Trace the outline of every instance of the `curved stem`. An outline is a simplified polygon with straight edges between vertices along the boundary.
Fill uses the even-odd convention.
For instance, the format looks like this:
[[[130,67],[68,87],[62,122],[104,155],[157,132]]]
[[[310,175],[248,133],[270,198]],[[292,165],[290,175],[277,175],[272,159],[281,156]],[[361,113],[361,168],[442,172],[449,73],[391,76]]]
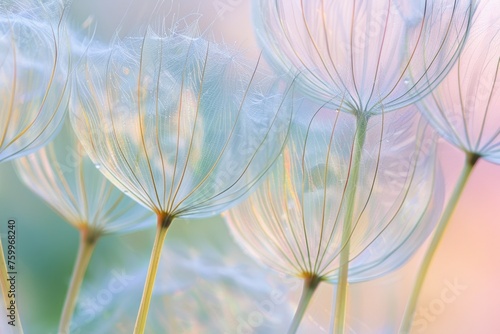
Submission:
[[[59,334],[69,334],[71,322],[81,286],[89,263],[99,237],[99,233],[85,229],[80,230],[80,242],[76,261],[74,266],[69,288],[67,292],[59,325]]]
[[[439,222],[428,249],[422,261],[410,299],[407,305],[400,330],[400,333],[410,333],[413,318],[420,293],[432,260],[447,227],[451,217],[473,169],[480,157],[479,155],[471,153],[467,153],[465,163],[460,176],[451,197]]]
[[[302,294],[295,314],[291,325],[288,331],[288,334],[295,334],[297,330],[306,311],[310,301],[316,289],[321,281],[321,278],[317,276],[311,276],[304,279],[304,284]]]
[[[364,144],[366,137],[366,133],[368,122],[368,117],[361,115],[357,115],[357,125],[356,136],[353,151],[353,155],[350,174],[346,192],[346,214],[342,232],[341,245],[339,275],[337,286],[334,322],[335,333],[340,334],[344,333],[346,316],[347,292],[348,288],[348,275],[350,251],[350,238],[352,231],[352,225],[354,212],[356,191],[359,175],[361,157]]]
[[[169,227],[173,219],[173,216],[158,214],[158,218],[157,229],[149,265],[145,284],[139,310],[134,329],[134,334],[143,334],[145,330],[148,313],[155,281],[162,249],[167,233]]]

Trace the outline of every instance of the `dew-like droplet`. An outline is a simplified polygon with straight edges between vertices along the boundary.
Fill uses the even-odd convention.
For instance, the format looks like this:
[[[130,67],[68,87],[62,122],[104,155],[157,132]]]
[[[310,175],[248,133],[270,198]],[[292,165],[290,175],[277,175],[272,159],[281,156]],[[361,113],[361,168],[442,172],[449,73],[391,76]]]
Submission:
[[[98,169],[102,168],[101,167],[101,165],[99,164],[95,164],[95,167]]]

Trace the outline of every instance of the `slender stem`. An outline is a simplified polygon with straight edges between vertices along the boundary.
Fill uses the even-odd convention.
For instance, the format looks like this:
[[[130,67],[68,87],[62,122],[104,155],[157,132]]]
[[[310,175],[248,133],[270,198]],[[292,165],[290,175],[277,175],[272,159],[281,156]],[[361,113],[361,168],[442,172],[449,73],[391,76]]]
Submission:
[[[143,334],[145,330],[148,313],[152,295],[154,285],[157,272],[162,249],[167,233],[169,227],[173,219],[172,215],[158,214],[158,220],[157,229],[149,265],[145,284],[139,310],[134,329],[134,334]]]
[[[346,214],[343,226],[341,242],[342,248],[340,254],[340,258],[339,277],[337,285],[334,322],[335,333],[340,334],[344,333],[346,315],[346,311],[348,283],[348,275],[350,251],[350,238],[352,230],[352,226],[356,196],[356,192],[359,175],[361,157],[364,144],[366,137],[366,132],[369,119],[362,115],[357,115],[357,128],[350,174],[346,192]]]
[[[70,282],[69,288],[66,294],[66,296],[59,325],[59,334],[70,334],[70,329],[71,321],[75,308],[81,286],[92,255],[100,235],[96,232],[88,229],[80,229],[80,242],[77,256]]]
[[[321,277],[313,275],[315,276],[309,276],[304,279],[304,284],[302,294],[295,314],[291,325],[288,331],[288,334],[295,334],[297,330],[306,311],[312,297],[316,289],[321,281]]]
[[[409,333],[412,325],[413,318],[420,293],[432,260],[435,253],[444,234],[451,217],[473,169],[480,157],[479,155],[471,153],[467,153],[465,163],[460,176],[451,197],[439,222],[428,249],[421,264],[411,296],[406,308],[401,327],[400,333]]]

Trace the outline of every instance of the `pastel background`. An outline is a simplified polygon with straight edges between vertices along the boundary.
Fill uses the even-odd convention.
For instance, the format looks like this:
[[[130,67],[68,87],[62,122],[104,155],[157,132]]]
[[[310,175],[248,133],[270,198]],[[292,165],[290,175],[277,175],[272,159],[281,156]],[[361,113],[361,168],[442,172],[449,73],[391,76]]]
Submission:
[[[419,324],[412,333],[440,334],[445,333],[482,333],[489,334],[500,333],[500,219],[497,211],[500,207],[500,166],[480,162],[476,168],[454,214],[446,235],[435,258],[420,299],[417,317]],[[49,328],[58,320],[77,247],[78,233],[19,182],[10,163],[0,164],[0,231],[4,233],[7,220],[13,217],[18,223],[18,287],[20,295],[20,306],[24,322],[40,324],[40,328]],[[252,31],[250,0],[166,1],[160,4],[153,0],[133,2],[118,0],[75,0],[72,9],[75,24],[84,21],[90,16],[97,25],[96,38],[108,39],[118,24],[122,23],[122,32],[132,31],[143,22],[148,20],[159,25],[163,16],[167,27],[174,21],[194,12],[200,14],[199,22],[202,30],[210,27],[215,40],[224,41],[244,50],[253,62],[259,53]],[[352,286],[348,321],[352,328],[352,333],[395,333],[422,253],[421,251],[411,262],[399,271],[376,281]],[[328,329],[333,287],[323,284],[313,299],[306,321],[318,333],[326,333]],[[148,253],[152,244],[151,230],[121,238],[111,237],[98,246],[95,257],[114,259],[112,253],[134,241],[131,251]],[[447,194],[451,192],[463,161],[463,154],[442,140],[440,156],[446,180]],[[216,218],[209,221],[178,222],[184,226],[174,228],[167,240],[192,229],[196,233],[211,233],[217,236],[226,235],[227,230],[221,218]],[[116,266],[126,265],[127,260],[116,258]],[[450,296],[456,297],[450,302],[443,302],[443,295]],[[449,285],[461,286],[450,294]],[[298,291],[294,291],[291,298],[298,302]],[[151,8],[156,6],[157,10],[151,19]],[[90,276],[98,274],[91,266]]]

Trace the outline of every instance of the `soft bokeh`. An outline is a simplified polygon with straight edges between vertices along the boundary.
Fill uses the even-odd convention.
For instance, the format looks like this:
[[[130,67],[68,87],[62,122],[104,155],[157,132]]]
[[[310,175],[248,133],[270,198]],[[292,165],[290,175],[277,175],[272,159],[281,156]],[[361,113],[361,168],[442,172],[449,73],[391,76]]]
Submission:
[[[499,252],[500,223],[496,209],[500,200],[500,167],[484,162],[479,162],[462,197],[428,275],[419,303],[419,309],[437,305],[448,283],[457,279],[459,283],[467,286],[455,299],[429,318],[426,329],[422,331],[415,330],[414,334],[473,333],[497,334],[500,330],[500,287],[500,262],[494,259]],[[78,234],[56,214],[19,182],[10,164],[1,164],[0,169],[0,232],[6,233],[6,219],[15,218],[18,226],[18,268],[19,306],[24,315],[26,331],[44,334],[49,333],[58,319],[77,246]],[[347,321],[354,330],[349,334],[394,333],[408,297],[419,260],[418,255],[403,269],[376,281],[351,286],[351,306]],[[244,48],[249,54],[258,55],[251,25],[249,0],[191,1],[175,2],[168,20],[176,13],[177,18],[195,11],[205,14],[200,22],[204,28],[211,24],[216,31],[215,37]],[[115,0],[75,0],[72,15],[80,17],[82,22],[91,14],[98,27],[98,36],[109,37],[126,10],[129,1]],[[332,287],[324,284],[313,298],[306,322],[318,333],[327,333],[330,313]],[[440,152],[448,192],[458,177],[463,160],[463,153],[443,142]],[[128,249],[132,239],[127,236],[124,242],[116,237],[110,237],[108,242],[97,246],[96,258],[115,265],[108,270],[125,268],[128,259],[117,259],[112,255],[117,249]],[[133,29],[141,19],[147,19],[149,10],[156,4],[155,0],[134,2],[122,30]],[[189,226],[203,233],[221,234],[225,228],[220,217],[210,221],[188,222]],[[141,253],[147,261],[152,237],[147,231],[133,237],[140,242],[129,254]],[[89,269],[89,279],[98,277],[101,268],[97,263]],[[174,225],[169,236],[173,239],[182,235],[182,230]],[[165,1],[163,11],[168,13],[172,3]],[[298,301],[298,288],[292,299]],[[421,319],[426,319],[421,311],[417,316]]]
[[[266,268],[259,266],[243,253],[235,243],[230,241],[227,232],[222,231],[216,235],[205,236],[212,229],[205,221],[193,224],[179,224],[175,232],[176,238],[166,246],[163,252],[152,302],[146,333],[185,333],[200,334],[223,333],[280,333],[285,332],[293,314],[292,307],[288,297],[289,293],[301,285],[294,279],[287,279]],[[109,267],[102,275],[91,278],[85,284],[74,321],[75,333],[129,333],[133,327],[138,307],[137,301],[141,296],[146,265],[139,256],[125,253],[117,257],[129,256],[129,264],[126,268]],[[101,269],[105,269],[106,263],[101,262]]]

